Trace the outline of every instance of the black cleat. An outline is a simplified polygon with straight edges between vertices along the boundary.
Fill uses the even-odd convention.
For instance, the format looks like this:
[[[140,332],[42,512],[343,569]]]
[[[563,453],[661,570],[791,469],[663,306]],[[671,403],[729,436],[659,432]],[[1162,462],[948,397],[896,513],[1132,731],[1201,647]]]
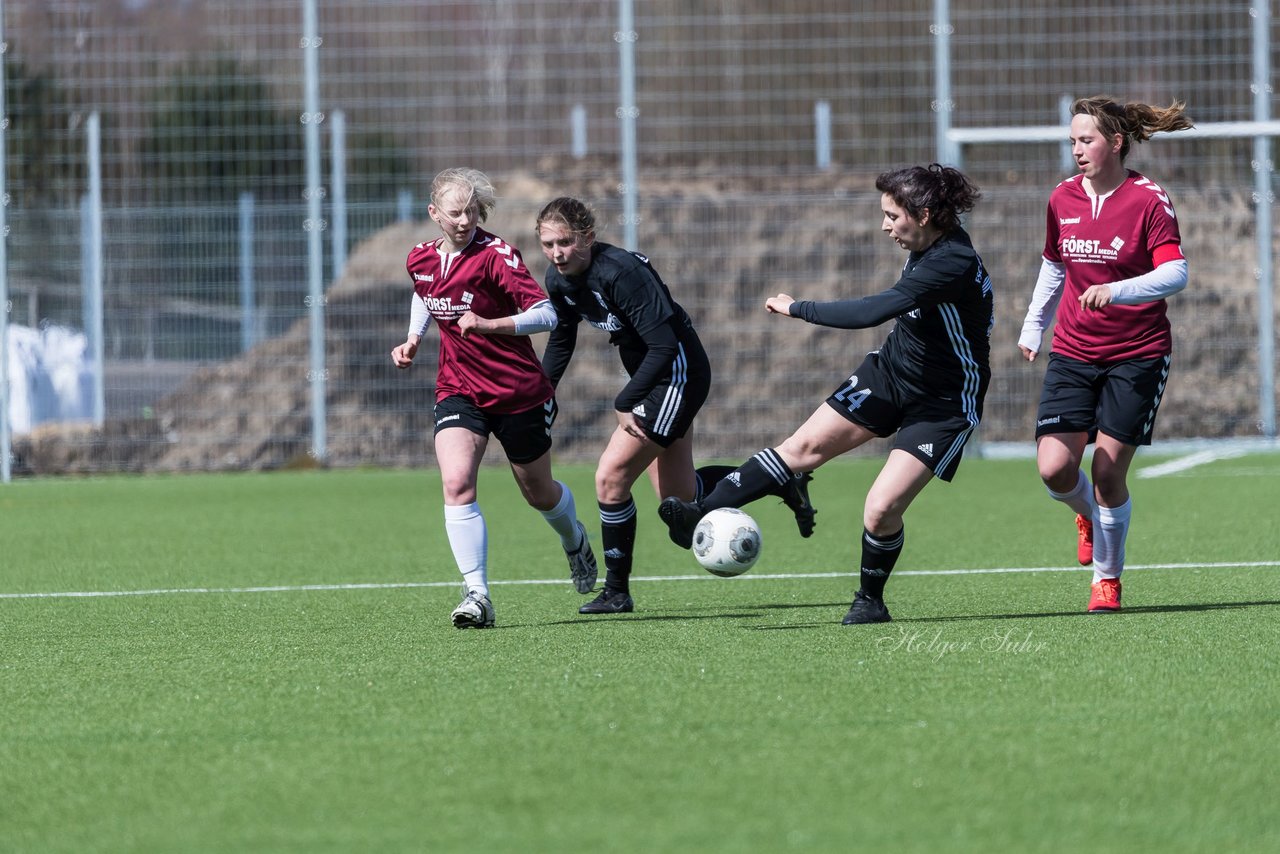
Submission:
[[[705,513],[698,503],[685,502],[676,497],[668,497],[661,502],[658,509],[659,516],[668,527],[670,539],[677,545],[685,549],[691,549],[695,527]]]
[[[875,599],[858,590],[849,610],[842,621],[842,625],[848,625],[891,622],[891,617],[882,599]]]
[[[808,485],[813,478],[812,473],[804,472],[791,478],[790,482],[781,488],[780,496],[787,507],[793,512],[800,535],[804,538],[808,538],[812,536],[814,529],[816,512],[809,498]]]
[[[581,535],[581,543],[576,549],[566,552],[566,557],[568,561],[571,575],[571,579],[578,593],[587,594],[592,591],[596,583],[598,575],[598,566],[584,525],[579,521],[576,525]]]
[[[603,614],[628,613],[634,611],[634,603],[632,597],[627,592],[611,591],[607,588],[601,592],[597,598],[579,607],[579,614]]]

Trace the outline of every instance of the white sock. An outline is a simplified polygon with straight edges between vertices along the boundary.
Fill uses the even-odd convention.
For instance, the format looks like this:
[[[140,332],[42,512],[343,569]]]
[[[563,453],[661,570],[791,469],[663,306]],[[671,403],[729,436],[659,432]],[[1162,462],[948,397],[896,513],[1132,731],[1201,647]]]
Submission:
[[[1112,508],[1098,506],[1094,518],[1094,582],[1106,578],[1118,579],[1123,571],[1125,558],[1125,544],[1131,516],[1132,499],[1119,506]]]
[[[454,557],[468,591],[477,591],[488,596],[487,573],[487,530],[485,520],[477,502],[464,505],[444,505],[445,528]]]
[[[539,512],[560,537],[562,548],[567,552],[574,550],[582,543],[577,526],[576,507],[573,495],[569,488],[561,482],[555,481],[562,487],[562,495],[556,506],[549,510]]]
[[[1095,504],[1091,485],[1083,470],[1078,470],[1079,477],[1076,487],[1069,492],[1061,493],[1048,489],[1049,495],[1054,499],[1066,504],[1079,515],[1089,519],[1093,518]]]

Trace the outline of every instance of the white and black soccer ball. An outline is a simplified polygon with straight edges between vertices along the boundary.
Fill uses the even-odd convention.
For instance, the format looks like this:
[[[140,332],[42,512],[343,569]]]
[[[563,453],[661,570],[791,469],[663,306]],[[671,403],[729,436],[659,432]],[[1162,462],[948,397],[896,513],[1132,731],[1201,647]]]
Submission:
[[[739,509],[722,508],[710,511],[698,523],[693,533],[692,549],[699,564],[712,574],[723,577],[732,577],[744,573],[752,567],[759,558],[762,543],[760,529],[752,517]]]

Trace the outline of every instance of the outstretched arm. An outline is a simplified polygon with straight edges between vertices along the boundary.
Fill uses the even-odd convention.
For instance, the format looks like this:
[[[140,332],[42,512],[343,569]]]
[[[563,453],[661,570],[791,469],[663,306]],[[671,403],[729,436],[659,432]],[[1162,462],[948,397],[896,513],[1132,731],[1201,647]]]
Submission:
[[[524,336],[550,331],[556,327],[558,320],[556,312],[550,300],[542,300],[526,310],[513,315],[497,318],[483,318],[469,311],[458,319],[458,328],[463,338],[468,338],[471,334]]]
[[[1153,270],[1145,274],[1115,282],[1091,286],[1080,297],[1081,307],[1087,310],[1099,310],[1108,304],[1133,305],[1160,300],[1177,293],[1186,287],[1189,278],[1187,262],[1182,257],[1159,265]]]
[[[873,327],[916,308],[916,302],[905,292],[895,287],[874,295],[857,299],[822,302],[795,300],[783,293],[766,301],[766,309],[773,313],[785,314],[814,324],[843,329],[860,329]]]

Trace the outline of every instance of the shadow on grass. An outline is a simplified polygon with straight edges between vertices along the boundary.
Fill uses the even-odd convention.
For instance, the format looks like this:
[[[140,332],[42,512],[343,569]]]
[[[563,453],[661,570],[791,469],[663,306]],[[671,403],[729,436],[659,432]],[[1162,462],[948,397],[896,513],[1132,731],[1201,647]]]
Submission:
[[[609,622],[626,622],[630,623],[647,622],[669,622],[720,619],[734,619],[759,618],[764,614],[738,611],[723,611],[698,614],[668,611],[658,613],[635,612],[619,614],[583,615],[577,618],[538,624],[543,626],[597,624]]]
[[[848,602],[841,601],[836,603],[770,603],[751,606],[749,610],[736,610],[694,609],[675,611],[668,609],[655,613],[635,612],[613,615],[585,615],[570,619],[542,623],[538,625],[581,625],[611,622],[669,622],[732,619],[755,619],[765,616],[768,611],[803,609],[826,609],[839,613],[830,620],[821,622],[752,626],[745,627],[754,631],[771,631],[822,628],[839,622],[848,607]],[[920,617],[895,617],[893,622],[911,624],[965,621],[1087,617],[1097,619],[1108,617],[1120,618],[1126,615],[1160,613],[1201,612],[1259,607],[1280,606],[1279,600],[1260,600],[1256,601],[1176,605],[1156,605],[1127,607],[1117,614],[1102,614],[1073,609],[1068,611],[978,614]]]
[[[1030,619],[1068,617],[1087,617],[1099,619],[1107,617],[1122,617],[1126,615],[1162,613],[1199,612],[1273,606],[1280,605],[1280,600],[1259,600],[1255,601],[1173,605],[1126,606],[1119,613],[1089,613],[1082,608],[1068,611],[992,614],[980,614],[909,618],[905,618],[899,621],[922,623],[996,619],[1000,620],[1015,619]]]
[[[648,614],[642,609],[636,612],[612,615],[584,615],[577,618],[543,623],[539,625],[572,625],[612,621],[639,622],[666,622],[718,619],[752,619],[767,616],[763,612],[771,610],[820,608],[825,609],[839,609],[842,615],[848,607],[848,601],[835,603],[769,603],[749,606],[745,609],[729,610],[717,609],[713,607],[680,609],[663,608]]]

